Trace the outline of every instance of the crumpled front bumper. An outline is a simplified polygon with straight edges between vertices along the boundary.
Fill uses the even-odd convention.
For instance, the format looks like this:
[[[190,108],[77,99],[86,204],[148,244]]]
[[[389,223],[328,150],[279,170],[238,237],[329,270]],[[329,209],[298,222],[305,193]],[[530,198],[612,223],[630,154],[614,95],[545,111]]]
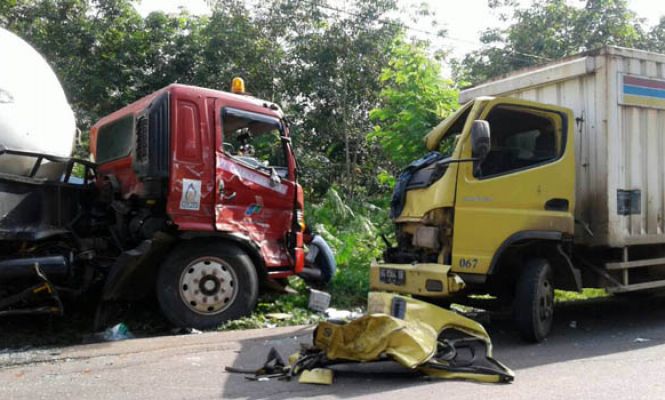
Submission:
[[[365,364],[373,362],[394,361],[411,371],[416,370],[427,376],[445,379],[460,379],[486,383],[508,383],[514,380],[514,372],[493,357],[491,341],[484,327],[478,323],[454,311],[445,309],[418,299],[384,292],[370,292],[368,296],[368,314],[349,321],[321,321],[314,330],[312,346],[302,345],[300,351],[290,356],[287,365],[274,348],[270,352],[262,368],[255,371],[226,367],[228,372],[253,373],[248,379],[255,380],[274,378],[286,379],[299,376],[299,383],[322,384],[329,385],[333,383],[334,370],[329,367],[338,364]]]
[[[372,263],[370,270],[370,290],[385,291],[429,297],[447,297],[462,291],[466,286],[461,277],[454,273],[450,272],[451,266],[433,263],[411,264],[394,264]]]
[[[453,311],[441,308],[417,299],[382,292],[370,292],[368,296],[368,316],[390,316],[408,324],[417,323],[431,328],[436,333],[433,337],[437,344],[436,354],[423,363],[419,364],[417,368],[426,375],[447,379],[462,379],[488,383],[513,382],[514,372],[493,358],[493,350],[491,340],[485,328],[479,323]],[[395,347],[392,352],[414,354],[411,347],[405,347],[399,342],[391,342]],[[411,339],[423,343],[427,343],[427,336],[414,337],[411,334]],[[392,357],[399,362],[400,357]]]

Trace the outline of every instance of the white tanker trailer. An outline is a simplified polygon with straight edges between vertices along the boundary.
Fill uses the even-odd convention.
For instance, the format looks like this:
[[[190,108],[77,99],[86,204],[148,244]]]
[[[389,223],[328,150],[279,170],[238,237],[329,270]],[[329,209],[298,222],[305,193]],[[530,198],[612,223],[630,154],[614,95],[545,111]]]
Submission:
[[[44,58],[26,42],[14,34],[4,29],[0,28],[0,111],[0,149],[44,154],[50,156],[67,158],[71,156],[76,133],[75,117],[57,77]],[[35,163],[34,158],[3,154],[0,158],[0,173],[24,175],[30,174]],[[57,180],[62,172],[62,167],[45,159],[37,175]]]

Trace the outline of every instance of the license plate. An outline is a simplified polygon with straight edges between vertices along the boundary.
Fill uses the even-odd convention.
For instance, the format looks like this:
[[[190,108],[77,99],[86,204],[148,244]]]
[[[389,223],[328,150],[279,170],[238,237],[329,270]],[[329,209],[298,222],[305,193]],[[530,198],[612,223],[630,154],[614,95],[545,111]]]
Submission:
[[[384,283],[393,285],[397,285],[401,286],[405,284],[405,271],[397,269],[380,268],[379,273],[379,280]]]

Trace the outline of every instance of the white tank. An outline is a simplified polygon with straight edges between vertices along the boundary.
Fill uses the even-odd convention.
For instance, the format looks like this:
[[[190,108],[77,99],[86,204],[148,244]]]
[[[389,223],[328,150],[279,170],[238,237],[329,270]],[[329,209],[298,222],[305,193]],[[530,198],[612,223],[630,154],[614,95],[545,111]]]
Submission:
[[[26,42],[14,34],[0,27],[0,105],[0,145],[7,149],[33,152],[62,157],[71,157],[76,132],[75,117],[57,77],[44,58]],[[28,174],[35,159],[2,155],[0,159],[0,173],[8,173],[24,175]],[[56,179],[62,171],[52,165],[46,165],[38,175]]]

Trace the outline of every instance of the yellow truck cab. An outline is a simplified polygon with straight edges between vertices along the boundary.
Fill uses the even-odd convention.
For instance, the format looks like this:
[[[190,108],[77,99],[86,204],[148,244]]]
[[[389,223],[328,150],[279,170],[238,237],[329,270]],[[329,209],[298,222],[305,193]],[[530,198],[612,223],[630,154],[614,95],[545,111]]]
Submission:
[[[521,71],[461,93],[462,107],[425,136],[428,154],[410,165],[399,178],[390,207],[396,230],[397,245],[386,250],[383,262],[371,266],[371,289],[405,293],[424,298],[443,299],[477,293],[489,293],[511,304],[515,321],[524,339],[540,342],[550,331],[554,308],[554,289],[580,290],[584,287],[603,287],[614,294],[665,287],[665,196],[662,169],[665,162],[665,147],[661,138],[665,133],[665,55],[608,47],[533,69]]]

